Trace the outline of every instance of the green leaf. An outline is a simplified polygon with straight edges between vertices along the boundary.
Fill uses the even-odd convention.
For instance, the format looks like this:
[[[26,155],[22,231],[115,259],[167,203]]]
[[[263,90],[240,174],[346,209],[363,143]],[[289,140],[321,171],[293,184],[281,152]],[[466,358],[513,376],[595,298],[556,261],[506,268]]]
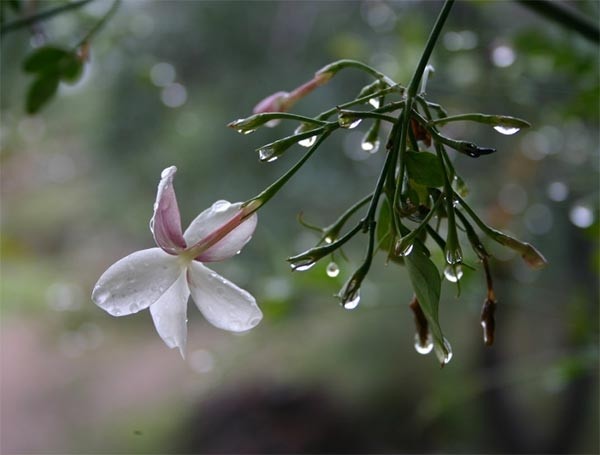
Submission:
[[[25,72],[34,73],[40,73],[57,71],[58,68],[62,59],[70,55],[69,51],[53,46],[45,46],[35,50],[27,56],[24,62],[23,68]]]
[[[391,215],[391,209],[388,200],[384,197],[380,207],[378,220],[376,228],[377,240],[380,249],[384,251],[390,251],[393,237],[393,229]]]
[[[24,71],[31,73],[46,74],[58,74],[62,80],[72,83],[77,81],[81,75],[83,67],[83,63],[79,57],[73,52],[54,46],[45,46],[32,52],[26,59],[23,67]]]
[[[77,81],[80,77],[82,73],[83,69],[83,63],[79,57],[73,53],[71,53],[63,58],[60,62],[60,69],[61,79],[66,82],[73,83]]]
[[[26,110],[28,114],[33,114],[39,111],[41,107],[49,101],[55,94],[60,80],[56,74],[48,74],[46,75],[42,75],[36,79],[34,81],[29,88],[26,101]]]
[[[422,309],[428,321],[435,346],[446,354],[447,350],[444,341],[444,337],[439,322],[438,316],[439,302],[441,290],[441,278],[438,269],[428,256],[424,245],[419,240],[415,240],[413,250],[409,255],[404,257],[406,265],[413,288]]]
[[[423,152],[406,152],[405,158],[407,170],[409,177],[417,183],[429,187],[441,187],[444,183],[444,175],[443,170],[437,157],[431,153]]]

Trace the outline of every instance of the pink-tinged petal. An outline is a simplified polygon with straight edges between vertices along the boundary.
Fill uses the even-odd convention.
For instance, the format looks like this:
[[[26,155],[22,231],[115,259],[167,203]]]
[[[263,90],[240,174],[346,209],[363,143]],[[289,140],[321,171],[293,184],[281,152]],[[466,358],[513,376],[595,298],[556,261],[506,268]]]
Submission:
[[[100,278],[94,288],[92,295],[92,299],[98,306],[114,316],[124,316],[143,310],[156,302],[166,293],[185,270],[178,257],[170,255],[158,248],[152,248],[135,252],[112,265]]]
[[[187,304],[190,293],[187,283],[186,273],[182,273],[179,277],[172,285],[155,303],[150,306],[150,310],[157,332],[169,348],[179,348],[182,357],[185,357],[187,334]]]
[[[220,261],[233,256],[241,250],[251,238],[257,223],[257,217],[256,213],[241,221],[242,214],[241,209],[242,203],[236,203],[232,204],[226,201],[217,201],[208,209],[204,211],[194,219],[184,234],[185,241],[191,246],[196,245],[200,242],[210,241],[213,237],[216,241],[198,255],[197,259],[204,262]]]
[[[256,326],[262,318],[262,313],[252,295],[198,262],[192,262],[188,269],[188,282],[192,297],[194,301],[204,316],[212,325],[225,330],[236,332],[246,331]]]
[[[284,91],[279,91],[265,98],[258,103],[253,109],[253,113],[256,114],[268,112],[278,112],[282,111],[282,107],[289,95],[289,93]]]
[[[161,179],[158,186],[157,196],[154,206],[154,213],[150,223],[150,228],[153,234],[156,244],[168,253],[176,254],[186,248],[186,244],[182,234],[180,216],[176,196],[173,186],[173,179],[177,169],[174,165],[163,170],[161,174]]]

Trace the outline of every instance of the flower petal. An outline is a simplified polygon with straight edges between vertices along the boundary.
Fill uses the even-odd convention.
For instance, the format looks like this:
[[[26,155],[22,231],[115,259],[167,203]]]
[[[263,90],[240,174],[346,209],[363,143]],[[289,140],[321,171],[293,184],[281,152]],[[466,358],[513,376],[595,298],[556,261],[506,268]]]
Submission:
[[[188,245],[193,245],[203,240],[208,236],[216,234],[219,229],[226,228],[227,223],[233,221],[236,216],[241,216],[241,210],[242,202],[232,204],[227,201],[222,200],[214,203],[212,206],[201,213],[192,222],[185,232],[184,237]],[[257,223],[257,215],[254,213],[246,219],[242,221],[220,240],[200,254],[197,259],[204,262],[209,262],[220,261],[233,256],[242,249],[251,238]]]
[[[256,326],[262,318],[262,313],[252,295],[198,262],[192,262],[188,269],[188,282],[193,300],[205,317],[212,325],[225,330],[236,332],[246,331]]]
[[[185,357],[185,353],[187,334],[187,304],[190,293],[187,283],[186,273],[182,272],[179,277],[171,286],[155,303],[150,306],[150,310],[157,332],[169,348],[179,348],[182,357]]]
[[[124,316],[143,310],[159,300],[164,293],[168,290],[182,273],[183,269],[181,263],[177,257],[168,254],[158,248],[153,248],[135,252],[112,265],[100,278],[94,288],[91,299],[100,307],[113,316]]]
[[[157,195],[154,207],[154,213],[150,223],[150,228],[153,234],[156,244],[168,253],[175,254],[186,248],[186,244],[182,234],[180,215],[175,192],[173,186],[173,179],[177,169],[174,165],[163,170],[161,174],[161,179],[158,186]]]

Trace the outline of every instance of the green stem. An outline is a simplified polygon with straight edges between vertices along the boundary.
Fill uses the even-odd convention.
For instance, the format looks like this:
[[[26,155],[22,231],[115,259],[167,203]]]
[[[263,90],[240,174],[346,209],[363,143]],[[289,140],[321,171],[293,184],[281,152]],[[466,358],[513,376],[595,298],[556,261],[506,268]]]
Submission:
[[[399,240],[398,247],[396,253],[400,254],[404,251],[411,245],[415,238],[424,227],[427,226],[432,217],[437,211],[444,196],[440,196],[435,202],[433,206],[419,225],[408,234]]]
[[[348,110],[344,109],[339,111],[339,115],[344,116],[348,116],[352,118],[361,119],[370,118],[382,120],[393,124],[397,122],[397,118],[392,116],[387,115],[373,111],[360,111]]]
[[[304,156],[291,168],[282,176],[276,181],[256,196],[247,201],[242,205],[245,207],[249,207],[246,212],[245,218],[246,217],[253,213],[269,201],[307,161],[330,134],[331,130],[327,129],[317,140]]]
[[[356,60],[344,59],[332,63],[328,65],[317,71],[317,75],[325,73],[330,73],[335,74],[339,71],[343,69],[353,67],[361,70],[383,81],[391,87],[397,85],[394,81],[384,74],[375,69],[368,65]]]
[[[317,119],[322,120],[327,118],[337,113],[339,109],[342,109],[364,103],[369,101],[370,99],[379,97],[386,94],[396,91],[400,88],[400,92],[403,92],[403,88],[397,85],[398,86],[390,87],[386,88],[372,94],[367,95],[339,105],[333,108],[328,110],[321,113],[316,116]],[[392,104],[391,102],[388,106]]]
[[[408,87],[408,97],[412,98],[417,95],[418,88],[425,69],[428,63],[429,59],[438,39],[442,29],[455,0],[446,0],[440,12],[428,39],[426,45],[425,49],[421,57],[416,70],[412,78]]]
[[[360,200],[348,209],[333,223],[329,226],[323,229],[322,231],[324,234],[322,241],[327,241],[328,237],[331,240],[336,239],[341,229],[351,216],[358,210],[373,198],[373,192]]]
[[[88,42],[92,39],[95,34],[99,32],[110,18],[114,15],[120,4],[122,0],[114,0],[114,1],[110,8],[107,12],[95,25],[79,42],[76,47],[77,48]]]
[[[16,20],[0,27],[0,36],[19,29],[27,27],[37,22],[43,21],[55,16],[71,10],[74,10],[80,8],[93,0],[79,0],[51,9],[42,12],[25,18]]]

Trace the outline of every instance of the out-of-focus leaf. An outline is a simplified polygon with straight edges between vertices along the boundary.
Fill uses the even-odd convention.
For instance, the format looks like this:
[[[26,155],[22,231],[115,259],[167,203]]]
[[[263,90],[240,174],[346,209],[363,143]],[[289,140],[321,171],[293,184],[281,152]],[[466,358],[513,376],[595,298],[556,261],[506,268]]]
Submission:
[[[57,71],[61,64],[61,60],[68,57],[71,53],[69,51],[53,46],[44,46],[33,51],[25,60],[23,66],[24,71],[32,73],[40,73]]]
[[[60,69],[61,79],[66,82],[73,83],[78,80],[82,73],[83,67],[83,63],[75,53],[70,53],[69,55],[62,59],[60,65]]]
[[[48,74],[52,73],[57,75],[66,82],[76,82],[82,72],[83,64],[80,58],[73,52],[54,46],[45,46],[32,52],[26,59],[23,66],[24,71],[31,73]]]
[[[439,323],[438,312],[441,289],[441,278],[438,269],[428,256],[425,248],[421,241],[415,239],[413,250],[409,255],[404,257],[412,285],[420,305],[428,321],[433,339],[435,345],[447,355],[447,350],[444,343],[444,337]]]
[[[26,102],[26,109],[27,113],[32,114],[38,112],[40,108],[52,98],[56,92],[59,81],[58,75],[54,74],[49,74],[47,75],[42,75],[33,82],[28,90]]]
[[[21,1],[19,0],[8,0],[8,4],[11,9],[17,13],[21,11]]]
[[[444,177],[443,170],[436,156],[430,153],[424,152],[407,152],[405,156],[408,176],[417,183],[429,187],[441,187],[444,183]]]

